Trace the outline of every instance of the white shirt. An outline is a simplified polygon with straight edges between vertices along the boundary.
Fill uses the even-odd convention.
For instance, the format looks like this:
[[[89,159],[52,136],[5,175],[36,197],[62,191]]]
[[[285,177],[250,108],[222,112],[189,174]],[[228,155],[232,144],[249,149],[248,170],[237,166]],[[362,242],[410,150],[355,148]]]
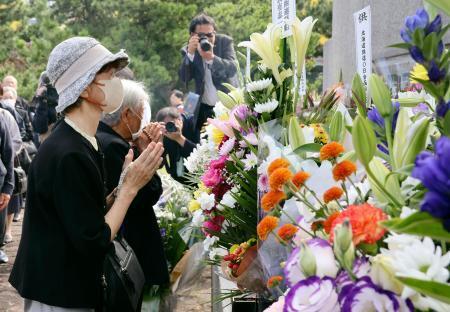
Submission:
[[[213,82],[212,78],[211,67],[213,63],[213,60],[207,61],[203,60],[204,72],[205,73],[204,80],[204,90],[202,95],[201,102],[209,105],[210,106],[215,106],[215,105],[218,101],[217,90]],[[193,62],[194,58],[194,54],[190,54],[188,51],[187,55],[190,61]]]
[[[98,145],[97,141],[95,137],[89,135],[82,130],[72,121],[67,117],[65,117],[64,121],[77,132],[80,134],[89,141],[96,151],[98,151]]]

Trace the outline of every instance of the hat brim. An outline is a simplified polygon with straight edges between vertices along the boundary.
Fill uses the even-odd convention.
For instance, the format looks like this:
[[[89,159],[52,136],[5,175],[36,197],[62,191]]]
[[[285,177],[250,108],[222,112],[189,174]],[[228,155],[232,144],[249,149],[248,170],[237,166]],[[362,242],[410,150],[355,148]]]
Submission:
[[[129,58],[127,54],[122,50],[117,53],[109,55],[107,56],[90,69],[87,72],[59,94],[58,104],[55,110],[59,113],[63,111],[68,107],[75,103],[83,91],[91,84],[95,77],[98,72],[106,65],[113,62],[118,61],[117,71],[125,67],[129,64]]]

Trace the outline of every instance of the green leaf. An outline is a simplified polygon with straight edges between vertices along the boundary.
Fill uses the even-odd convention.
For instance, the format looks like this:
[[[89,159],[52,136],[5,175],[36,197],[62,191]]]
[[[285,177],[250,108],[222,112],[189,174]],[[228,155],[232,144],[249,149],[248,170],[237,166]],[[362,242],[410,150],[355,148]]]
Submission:
[[[424,0],[434,6],[440,10],[442,10],[446,15],[450,16],[450,1],[446,0]]]
[[[423,98],[398,98],[400,99],[395,99],[400,105],[402,107],[414,107],[421,103],[425,103],[423,102],[427,101]]]
[[[420,236],[425,237],[429,237],[436,240],[442,240],[450,243],[450,233],[443,227],[442,220],[435,218],[428,213],[424,212],[417,212],[413,214],[406,218],[395,218],[382,222],[381,221],[381,225],[394,232]]]
[[[336,111],[334,114],[330,123],[329,130],[330,137],[331,141],[340,142],[342,142],[343,138],[344,130],[344,118],[343,114],[339,111]]]
[[[433,32],[426,36],[424,41],[423,52],[424,56],[426,60],[430,60],[434,59],[437,53],[437,37],[436,33]]]
[[[378,247],[376,243],[374,244],[369,244],[361,243],[358,245],[358,249],[362,250],[365,254],[374,255],[376,255],[378,252]]]
[[[407,49],[408,49],[412,46],[410,44],[406,43],[398,43],[396,44],[390,45],[387,47],[392,48]]]
[[[305,144],[305,140],[302,128],[301,128],[297,119],[298,118],[294,116],[290,118],[289,124],[289,128],[288,133],[289,143],[291,146],[293,150],[295,150],[301,146]]]
[[[322,146],[321,144],[315,143],[309,143],[301,146],[294,150],[293,153],[298,154],[296,155],[306,152],[319,152]]]
[[[387,175],[385,179],[385,184],[389,178],[393,175],[408,176],[410,176],[413,169],[415,167],[414,164],[410,164],[395,170],[391,172]]]
[[[405,277],[397,276],[396,278],[404,284],[409,287],[424,295],[434,298],[440,301],[445,303],[450,304],[450,285],[433,281],[428,281],[409,277]]]
[[[445,116],[443,123],[443,129],[444,133],[446,136],[450,136],[450,111],[448,111]]]
[[[376,150],[376,137],[372,127],[368,121],[368,120],[361,116],[357,116],[353,123],[352,134],[352,139],[356,154],[358,158],[364,166],[368,166],[370,162],[373,158]]]
[[[383,118],[391,117],[394,112],[394,108],[391,101],[391,94],[389,89],[384,82],[381,77],[375,74],[371,74],[369,81],[369,86],[372,99],[379,112]]]
[[[382,186],[400,202],[404,201],[400,196],[401,192],[400,185],[397,178],[392,177],[388,180],[387,177],[390,173],[390,171],[383,163],[379,158],[373,158],[369,165],[370,170],[374,175],[376,179],[382,183]],[[381,202],[386,203],[391,202],[389,198],[385,195],[382,189],[380,189],[373,179],[369,176],[369,181],[376,199]]]

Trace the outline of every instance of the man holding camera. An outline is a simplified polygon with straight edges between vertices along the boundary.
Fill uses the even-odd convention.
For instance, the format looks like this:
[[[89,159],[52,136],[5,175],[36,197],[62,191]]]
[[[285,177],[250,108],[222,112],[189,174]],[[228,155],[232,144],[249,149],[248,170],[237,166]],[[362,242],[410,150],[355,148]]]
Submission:
[[[200,14],[193,18],[189,26],[190,36],[188,45],[182,48],[182,52],[183,60],[179,72],[180,79],[186,83],[186,88],[189,81],[194,79],[195,83],[195,92],[201,96],[200,101],[200,105],[196,127],[198,133],[208,118],[214,117],[213,108],[218,100],[217,91],[227,92],[227,90],[222,84],[226,82],[236,86],[235,77],[237,69],[236,62],[236,55],[234,50],[232,38],[221,34],[216,34],[216,28],[214,20],[205,14]]]

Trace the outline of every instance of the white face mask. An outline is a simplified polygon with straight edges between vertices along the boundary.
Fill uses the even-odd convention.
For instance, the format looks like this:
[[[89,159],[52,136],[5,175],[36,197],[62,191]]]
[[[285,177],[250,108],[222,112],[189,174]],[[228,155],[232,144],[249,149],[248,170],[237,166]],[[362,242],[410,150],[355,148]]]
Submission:
[[[5,99],[1,100],[1,103],[6,106],[12,108],[16,107],[15,106],[15,102],[17,102],[13,99]]]
[[[110,80],[102,80],[97,83],[98,87],[102,90],[105,96],[105,99],[102,104],[102,108],[103,112],[108,114],[113,113],[121,107],[123,100],[124,95],[122,82],[119,78],[115,77]]]
[[[137,132],[133,133],[127,122],[126,125],[127,127],[130,132],[131,136],[131,141],[133,141],[137,140],[140,136],[142,132],[143,128],[142,126],[143,122],[141,117],[131,109],[130,110],[134,115],[138,117],[141,122],[141,124],[140,128]]]

